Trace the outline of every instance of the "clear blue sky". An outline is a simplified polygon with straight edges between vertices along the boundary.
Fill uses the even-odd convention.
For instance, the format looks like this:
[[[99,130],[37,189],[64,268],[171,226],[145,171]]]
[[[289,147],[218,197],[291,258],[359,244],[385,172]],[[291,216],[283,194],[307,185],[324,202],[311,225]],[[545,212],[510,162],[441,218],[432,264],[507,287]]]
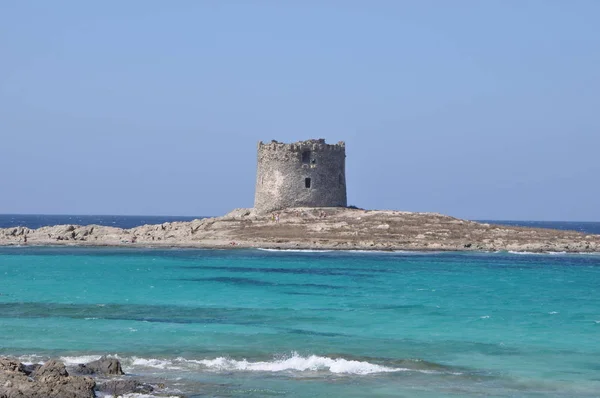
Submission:
[[[253,204],[257,141],[326,138],[329,142],[346,141],[349,203],[363,207],[438,212],[473,219],[600,220],[600,163],[600,2],[583,0],[421,1],[148,1],[54,1],[2,0],[0,8],[0,213],[220,215],[235,207],[249,207]]]

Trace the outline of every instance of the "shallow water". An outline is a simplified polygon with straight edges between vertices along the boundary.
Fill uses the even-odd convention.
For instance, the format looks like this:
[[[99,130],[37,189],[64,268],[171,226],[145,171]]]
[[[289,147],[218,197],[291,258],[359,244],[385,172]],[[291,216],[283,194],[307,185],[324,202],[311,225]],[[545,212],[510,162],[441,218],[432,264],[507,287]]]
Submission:
[[[600,292],[600,255],[519,255],[507,253],[392,253],[282,252],[251,250],[152,250],[24,247],[0,249],[0,355],[14,355],[29,363],[57,356],[70,363],[85,362],[107,352],[121,357],[126,371],[148,380],[165,382],[168,392],[202,396],[240,397],[245,396],[347,396],[408,397],[467,396],[529,397],[550,396],[593,397],[600,391]]]

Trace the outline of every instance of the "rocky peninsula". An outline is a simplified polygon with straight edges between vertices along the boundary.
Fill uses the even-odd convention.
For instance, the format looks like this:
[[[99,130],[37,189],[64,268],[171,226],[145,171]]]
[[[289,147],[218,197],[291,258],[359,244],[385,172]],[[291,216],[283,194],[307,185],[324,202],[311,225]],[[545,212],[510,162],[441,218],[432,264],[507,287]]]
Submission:
[[[198,248],[250,248],[340,250],[399,250],[422,251],[491,251],[588,253],[600,251],[600,235],[584,234],[580,232],[496,225],[465,220],[434,213],[421,213],[385,210],[367,210],[347,208],[320,208],[307,207],[286,209],[274,213],[262,214],[250,209],[237,209],[221,217],[200,219],[189,222],[174,222],[155,225],[146,225],[129,229],[95,225],[68,225],[50,226],[33,229],[18,227],[0,229],[0,245],[45,245],[165,247]]]

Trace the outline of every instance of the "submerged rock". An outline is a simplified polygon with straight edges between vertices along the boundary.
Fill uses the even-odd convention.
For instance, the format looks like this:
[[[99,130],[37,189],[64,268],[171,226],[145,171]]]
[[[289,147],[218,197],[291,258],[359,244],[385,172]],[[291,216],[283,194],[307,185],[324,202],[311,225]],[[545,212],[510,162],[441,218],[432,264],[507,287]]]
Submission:
[[[40,368],[43,365],[39,364],[23,364],[24,372],[28,375],[30,375]]]
[[[98,384],[96,389],[101,392],[114,395],[115,396],[134,393],[141,394],[148,394],[154,391],[154,389],[151,385],[142,383],[137,380],[133,379],[122,379],[118,380],[109,380]]]

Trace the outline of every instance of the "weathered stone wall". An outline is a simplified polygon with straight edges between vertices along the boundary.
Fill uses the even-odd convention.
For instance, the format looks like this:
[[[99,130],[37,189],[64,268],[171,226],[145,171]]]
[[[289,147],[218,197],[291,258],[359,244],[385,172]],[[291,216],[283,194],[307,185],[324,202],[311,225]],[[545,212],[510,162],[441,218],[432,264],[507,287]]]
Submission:
[[[259,141],[258,148],[258,161],[255,200],[254,209],[259,212],[265,212],[292,207],[332,207],[347,206],[345,167],[345,142],[332,145],[326,144],[324,139],[303,141],[287,144],[274,141],[265,144]]]

